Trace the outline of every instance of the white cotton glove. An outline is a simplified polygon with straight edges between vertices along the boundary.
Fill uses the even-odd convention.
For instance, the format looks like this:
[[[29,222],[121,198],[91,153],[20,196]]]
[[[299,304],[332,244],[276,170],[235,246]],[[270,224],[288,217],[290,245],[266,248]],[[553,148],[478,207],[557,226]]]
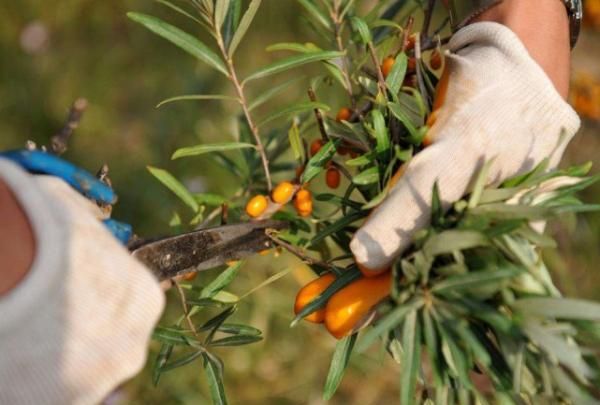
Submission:
[[[356,233],[350,246],[358,264],[369,269],[378,270],[386,267],[408,246],[415,231],[428,225],[430,220],[430,205],[433,185],[437,181],[445,209],[465,194],[473,177],[485,161],[495,158],[487,181],[494,183],[529,170],[548,156],[552,167],[557,165],[568,142],[580,127],[580,121],[574,110],[564,101],[539,65],[531,58],[523,44],[511,30],[497,23],[484,22],[470,25],[462,29],[452,37],[446,57],[445,75],[448,80],[446,92],[439,86],[436,104],[442,104],[434,113],[434,121],[427,135],[432,144],[414,158],[387,198]]]
[[[144,365],[151,332],[163,309],[164,297],[158,283],[148,270],[129,255],[128,251],[112,236],[98,220],[102,215],[98,208],[58,178],[47,176],[32,176],[10,162],[0,159],[0,177],[8,184],[26,213],[35,235],[36,255],[31,269],[22,282],[7,294],[0,296],[0,404],[97,404],[121,383],[136,374]]]

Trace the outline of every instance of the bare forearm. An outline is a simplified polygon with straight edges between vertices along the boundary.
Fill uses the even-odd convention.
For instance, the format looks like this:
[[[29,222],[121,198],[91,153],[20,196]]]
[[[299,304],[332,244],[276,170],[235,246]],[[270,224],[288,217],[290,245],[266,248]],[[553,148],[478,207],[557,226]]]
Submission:
[[[23,278],[27,273],[31,266],[34,258],[35,244],[33,233],[26,216],[15,197],[5,183],[0,180],[0,295],[6,293],[16,286]]]
[[[476,21],[491,21],[500,23],[508,27],[520,38],[532,57],[542,68],[554,84],[558,92],[566,99],[569,87],[570,61],[569,24],[564,4],[559,0],[543,0],[539,1],[523,0],[504,0],[503,2],[482,14]]]

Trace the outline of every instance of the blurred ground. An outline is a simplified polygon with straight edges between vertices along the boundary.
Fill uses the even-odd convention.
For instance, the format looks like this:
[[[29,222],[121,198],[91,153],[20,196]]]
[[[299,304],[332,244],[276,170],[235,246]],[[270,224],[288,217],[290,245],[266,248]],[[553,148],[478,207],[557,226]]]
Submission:
[[[145,0],[62,0],[58,2],[22,0],[0,3],[0,149],[21,147],[27,138],[43,143],[60,127],[73,100],[85,96],[91,104],[65,157],[94,172],[104,162],[110,163],[113,181],[121,199],[114,217],[131,222],[139,234],[163,233],[174,209],[181,207],[179,202],[146,172],[145,165],[162,166],[195,185],[196,191],[209,190],[228,194],[235,185],[235,179],[206,159],[191,159],[172,162],[169,158],[174,149],[203,141],[228,140],[234,106],[216,102],[196,102],[173,104],[155,110],[156,102],[180,94],[222,92],[227,83],[179,50],[127,20],[124,14],[132,9],[156,15],[194,32],[198,30],[157,3]],[[295,292],[309,274],[300,264],[285,258],[260,257],[234,283],[231,290],[240,294],[258,284],[269,275],[290,265],[299,267],[294,274],[251,296],[235,317],[264,330],[266,340],[256,345],[222,351],[226,366],[226,386],[231,404],[321,404],[321,392],[334,342],[321,328],[304,324],[289,330]],[[559,254],[549,252],[548,260],[565,295],[600,299],[600,271],[600,214],[588,214],[554,223],[549,230],[560,242]],[[266,0],[237,56],[246,73],[277,58],[263,49],[271,42],[317,40],[301,18],[302,13],[295,1]],[[375,351],[353,358],[351,367],[333,404],[379,404],[396,402],[398,374],[391,361],[382,353]],[[164,377],[158,388],[153,388],[147,371],[126,385],[113,399],[116,403],[139,404],[208,404],[203,374],[200,365],[191,365]],[[600,165],[600,123],[587,118],[580,133],[570,145],[564,165],[594,160],[596,173]],[[574,54],[574,73],[586,72],[591,79],[600,82],[600,33],[587,27]],[[587,202],[600,202],[600,186],[596,185],[583,195]],[[282,96],[288,100],[304,97],[301,85]]]

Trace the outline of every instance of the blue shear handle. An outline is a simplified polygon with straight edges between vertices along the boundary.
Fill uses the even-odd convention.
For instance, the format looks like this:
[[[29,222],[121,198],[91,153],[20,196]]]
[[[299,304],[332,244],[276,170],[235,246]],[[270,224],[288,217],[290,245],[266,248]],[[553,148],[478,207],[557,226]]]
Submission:
[[[131,225],[110,219],[107,219],[102,222],[108,229],[122,244],[126,245],[131,238],[133,233]]]
[[[27,150],[12,150],[14,151],[0,152],[0,158],[6,158],[16,163],[28,171],[34,173],[47,174],[56,176],[62,179],[84,195],[89,198],[105,204],[114,204],[117,199],[115,192],[108,186],[100,181],[94,176],[88,172],[73,165],[55,156],[45,152],[36,150],[31,151]]]

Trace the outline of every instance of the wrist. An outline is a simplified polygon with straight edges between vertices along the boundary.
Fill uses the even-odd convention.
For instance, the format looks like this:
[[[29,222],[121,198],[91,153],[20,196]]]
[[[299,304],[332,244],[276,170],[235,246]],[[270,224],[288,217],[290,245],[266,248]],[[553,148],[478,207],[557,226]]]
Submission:
[[[500,23],[511,29],[520,39],[533,59],[538,63],[551,80],[559,93],[566,99],[568,93],[570,72],[570,47],[569,18],[563,2],[559,0],[547,0],[539,2],[533,2],[529,0],[504,0],[503,2],[490,8],[474,19],[473,22],[491,21]]]
[[[8,292],[13,288],[25,277],[32,265],[34,259],[35,243],[31,227],[24,212],[9,188],[4,182],[0,180],[0,262],[2,265],[2,272],[0,272],[0,296]]]

